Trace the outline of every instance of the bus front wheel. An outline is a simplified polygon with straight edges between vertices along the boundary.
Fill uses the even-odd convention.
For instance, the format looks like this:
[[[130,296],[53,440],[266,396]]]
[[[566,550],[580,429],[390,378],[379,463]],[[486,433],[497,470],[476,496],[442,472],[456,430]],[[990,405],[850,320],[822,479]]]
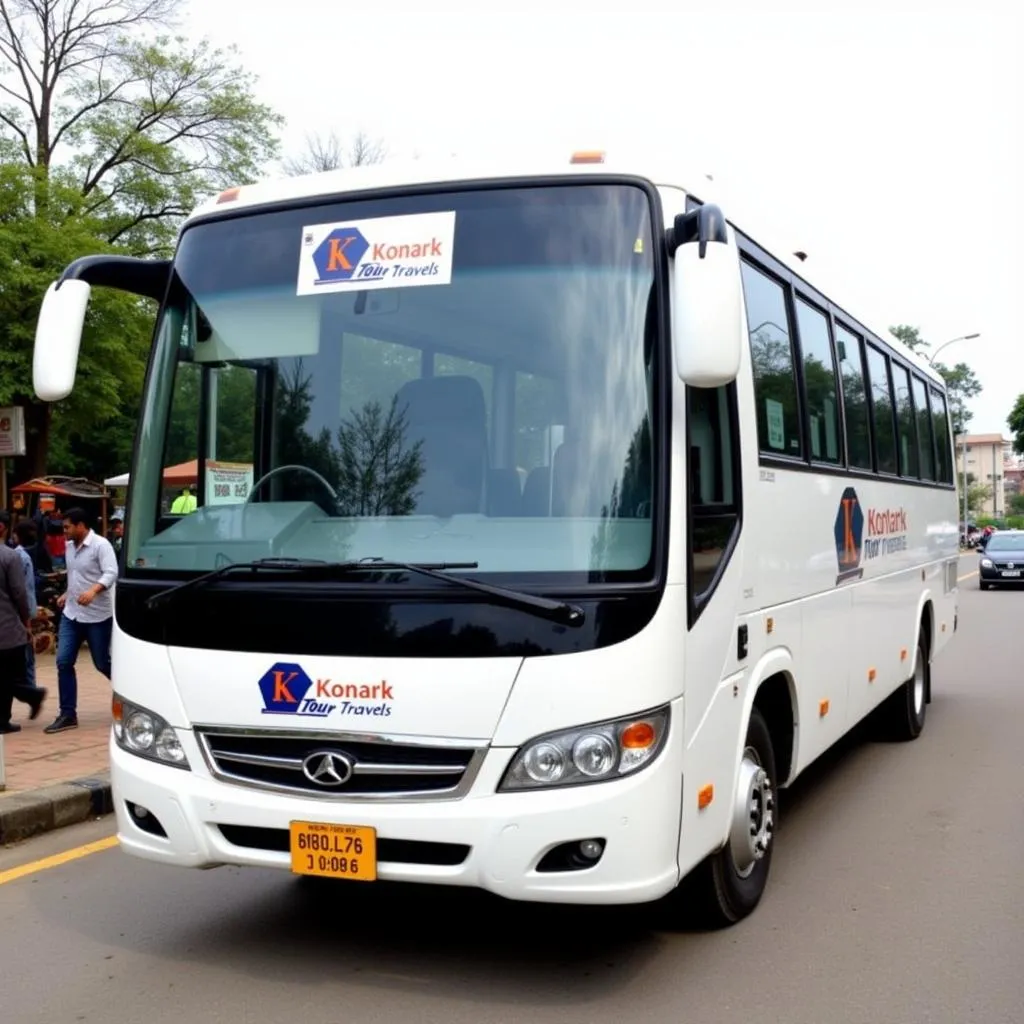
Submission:
[[[737,922],[749,915],[758,904],[767,886],[778,814],[776,799],[777,778],[773,747],[767,723],[758,708],[754,707],[751,713],[733,804],[729,837],[724,846],[709,857],[693,871],[678,891],[686,915],[705,927],[720,928]]]

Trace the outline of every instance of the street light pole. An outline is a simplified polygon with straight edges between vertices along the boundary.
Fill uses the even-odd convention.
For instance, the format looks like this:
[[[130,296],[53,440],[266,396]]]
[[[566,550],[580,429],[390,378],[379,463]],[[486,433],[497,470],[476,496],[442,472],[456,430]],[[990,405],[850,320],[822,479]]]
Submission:
[[[968,509],[966,456],[967,452],[966,437],[965,406],[964,398],[960,394],[959,399],[960,436],[962,467],[962,487],[962,518],[965,540],[966,538]],[[938,347],[929,358],[929,365],[934,367],[936,357],[945,348],[960,341],[977,339],[980,335],[979,331],[949,340]]]
[[[979,331],[966,335],[957,337],[946,342],[939,346],[932,354],[929,358],[929,365],[934,366],[935,359],[939,353],[946,347],[960,341],[977,339],[980,335]]]

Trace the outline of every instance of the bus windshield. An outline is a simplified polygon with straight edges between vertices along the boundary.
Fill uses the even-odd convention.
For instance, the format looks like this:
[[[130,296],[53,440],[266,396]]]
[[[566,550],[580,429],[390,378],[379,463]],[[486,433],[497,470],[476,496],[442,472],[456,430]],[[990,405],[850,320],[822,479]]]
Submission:
[[[129,570],[207,571],[232,562],[270,557],[340,560],[372,558],[421,563],[475,563],[474,573],[572,573],[589,580],[643,578],[651,572],[653,517],[652,403],[658,318],[650,198],[640,187],[604,183],[404,195],[247,213],[196,223],[183,233],[156,335],[132,480],[127,541]]]

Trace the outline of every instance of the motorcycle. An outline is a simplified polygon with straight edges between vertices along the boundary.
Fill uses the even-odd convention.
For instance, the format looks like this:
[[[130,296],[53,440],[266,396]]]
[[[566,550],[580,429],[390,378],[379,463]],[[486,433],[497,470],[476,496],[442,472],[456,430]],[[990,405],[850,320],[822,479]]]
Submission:
[[[30,623],[33,649],[37,655],[55,653],[57,648],[58,627],[61,615],[57,600],[66,591],[67,581],[66,573],[56,572],[38,575],[36,593],[38,610]]]

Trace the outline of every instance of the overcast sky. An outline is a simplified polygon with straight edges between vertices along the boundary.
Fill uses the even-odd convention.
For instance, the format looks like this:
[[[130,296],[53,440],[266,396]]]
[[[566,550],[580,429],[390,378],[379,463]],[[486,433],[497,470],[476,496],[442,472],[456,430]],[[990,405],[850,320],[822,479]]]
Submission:
[[[481,0],[429,12],[423,3],[296,0],[265,6],[246,0],[190,0],[189,33],[239,48],[244,65],[259,76],[258,96],[286,117],[285,150],[301,153],[307,132],[367,133],[384,140],[392,157],[495,156],[514,151],[565,160],[574,148],[602,148],[622,161],[656,152],[712,174],[733,217],[768,247],[809,252],[806,274],[852,313],[880,331],[895,323],[915,324],[933,345],[976,331],[982,337],[948,347],[939,359],[970,362],[985,387],[973,408],[972,432],[1009,432],[1004,419],[1024,385],[1024,333],[1020,328],[1024,168],[1024,17],[1019,0],[949,4],[830,0],[769,10],[766,3],[671,4],[677,12],[652,14],[652,4],[523,0],[514,6]]]

